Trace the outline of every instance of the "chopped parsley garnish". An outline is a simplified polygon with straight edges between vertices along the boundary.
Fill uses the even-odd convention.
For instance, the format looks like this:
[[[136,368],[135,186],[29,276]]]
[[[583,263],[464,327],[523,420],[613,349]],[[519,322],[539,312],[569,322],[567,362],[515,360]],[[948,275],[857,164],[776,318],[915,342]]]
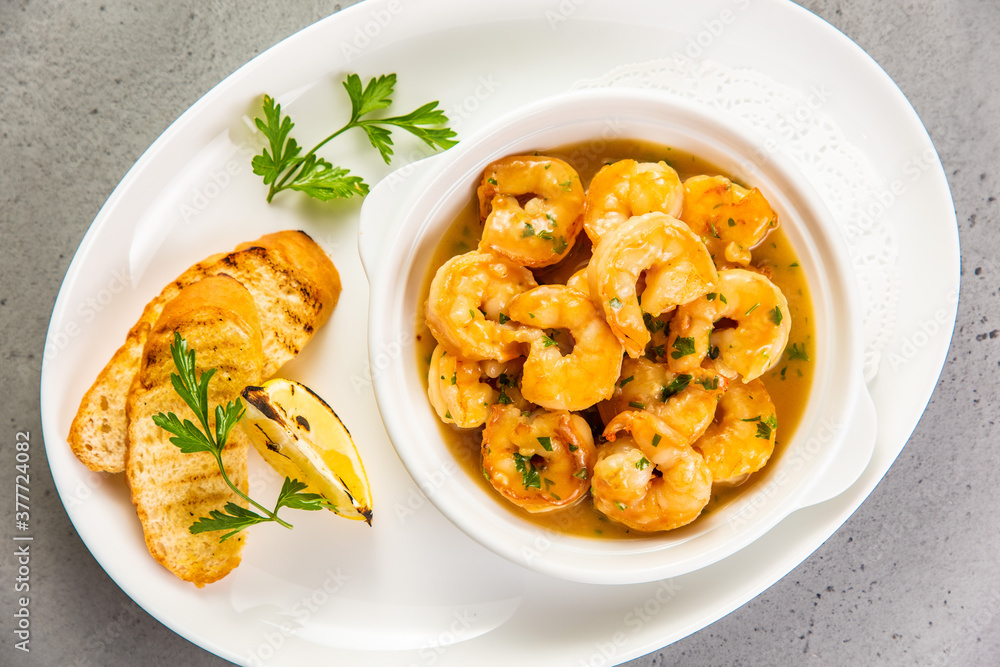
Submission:
[[[550,452],[553,451],[552,447],[551,438],[547,436],[543,437],[537,437],[538,442],[545,450]]]
[[[547,348],[552,346],[557,345],[556,341],[547,335],[542,335],[542,339],[544,347]]]
[[[581,469],[573,473],[573,476],[582,480],[588,479],[588,472],[586,468],[581,468]]]
[[[696,383],[701,385],[706,391],[714,391],[719,389],[720,384],[718,376],[714,376],[710,378],[701,378],[695,381]]]
[[[507,323],[510,319],[510,318],[502,312],[498,314],[498,321],[501,325]]]
[[[618,297],[614,297],[608,301],[609,305],[612,309],[617,310],[621,308],[623,304]]]
[[[729,227],[733,227],[736,226],[736,223],[733,218],[730,217],[728,220],[728,225]]]
[[[635,464],[636,469],[641,470],[645,470],[650,464],[649,460],[643,457],[638,460]]]
[[[619,383],[619,387],[623,387],[630,382],[634,380],[634,375],[630,375],[629,377],[621,379]]]
[[[643,313],[643,318],[646,329],[655,334],[664,330],[666,326],[665,322],[657,318],[655,318],[649,313]]]
[[[664,402],[668,400],[671,397],[685,389],[693,378],[693,376],[689,374],[678,374],[670,383],[662,388],[660,396],[660,400]]]
[[[748,309],[745,313],[745,315],[749,315],[760,306],[760,302],[756,303]]]
[[[685,356],[690,355],[695,353],[695,339],[692,337],[677,337],[672,344],[673,351],[670,356],[674,359],[679,359]]]
[[[771,320],[776,326],[780,325],[783,319],[783,315],[781,311],[779,306],[775,306],[774,308],[769,311],[769,316]]]
[[[487,179],[487,183],[494,186],[498,185],[498,183],[496,179],[492,177],[488,177]]]
[[[629,402],[628,406],[639,410],[643,410],[645,409],[645,405],[644,403],[632,401],[633,402]]]
[[[541,485],[540,476],[538,471],[531,462],[530,457],[526,457],[517,452],[513,454],[515,461],[515,469],[522,474],[522,483],[525,488],[533,488],[540,489]]]
[[[740,420],[746,422],[757,422],[757,431],[754,437],[762,439],[769,440],[777,427],[777,423],[775,415],[770,415],[765,419],[761,416]]]
[[[810,361],[810,358],[807,353],[803,343],[800,347],[798,343],[793,343],[786,349],[786,355],[789,360],[795,360]]]
[[[655,434],[652,440],[652,446],[654,447],[658,447],[659,442],[661,441],[662,437],[660,434]]]
[[[530,223],[524,223],[524,229],[522,232],[522,238],[527,238],[535,235],[535,231],[533,227]]]

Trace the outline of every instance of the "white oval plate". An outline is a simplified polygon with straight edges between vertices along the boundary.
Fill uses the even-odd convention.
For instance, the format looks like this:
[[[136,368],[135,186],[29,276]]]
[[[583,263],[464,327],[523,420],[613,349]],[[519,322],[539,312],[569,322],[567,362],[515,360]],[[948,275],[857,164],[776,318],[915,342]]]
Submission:
[[[367,0],[302,31],[248,63],[196,103],[155,142],[113,193],[82,242],[58,297],[47,338],[41,384],[42,423],[52,475],[70,517],[88,548],[121,588],[161,622],[210,651],[239,664],[306,664],[331,661],[355,665],[470,664],[621,662],[664,646],[716,620],[773,584],[826,540],[867,496],[901,450],[924,409],[944,361],[957,304],[958,236],[947,183],[926,132],[900,91],[859,48],[831,27],[795,5],[775,0],[689,3],[659,0],[549,4],[519,0],[488,6],[456,0]],[[656,583],[606,587],[561,581],[526,571],[482,549],[440,516],[406,474],[384,432],[370,386],[382,350],[374,350],[375,370],[369,370],[365,327],[368,291],[356,248],[358,204],[315,205],[291,193],[266,206],[263,187],[248,165],[259,144],[243,115],[255,113],[262,92],[274,95],[294,117],[301,144],[316,141],[346,101],[338,83],[346,72],[400,74],[394,109],[407,110],[434,97],[441,100],[461,136],[524,102],[604,76],[617,66],[683,52],[702,42],[698,56],[760,72],[801,91],[817,85],[830,94],[823,110],[863,152],[885,184],[901,183],[885,213],[886,223],[901,230],[896,250],[901,286],[895,326],[877,374],[869,385],[880,419],[872,463],[847,493],[797,512],[738,554],[697,572]],[[294,532],[267,525],[253,529],[242,565],[228,578],[201,591],[172,577],[148,556],[123,480],[91,473],[74,459],[64,440],[79,399],[150,297],[192,262],[271,230],[303,228],[327,248],[345,279],[345,292],[330,324],[282,374],[309,384],[337,408],[360,445],[376,496],[374,527],[296,512]],[[373,185],[389,172],[355,135],[330,147]],[[251,458],[252,492],[272,498],[279,481],[255,458]],[[399,137],[395,167],[427,155],[420,147]]]

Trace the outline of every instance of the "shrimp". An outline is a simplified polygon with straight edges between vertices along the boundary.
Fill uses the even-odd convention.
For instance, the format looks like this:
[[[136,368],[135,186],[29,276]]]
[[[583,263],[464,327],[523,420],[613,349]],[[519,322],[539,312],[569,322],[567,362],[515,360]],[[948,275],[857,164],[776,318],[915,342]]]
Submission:
[[[720,270],[717,290],[678,308],[670,324],[668,363],[672,371],[684,373],[699,368],[708,355],[714,360],[713,365],[726,377],[733,378],[740,374],[746,382],[759,377],[779,360],[787,342],[790,325],[787,302],[780,289],[763,275],[744,269]],[[720,321],[736,325],[723,327],[715,326]]]
[[[516,328],[506,322],[506,316],[500,317],[514,296],[537,286],[531,271],[504,258],[488,253],[473,251],[452,258],[440,267],[432,280],[425,309],[425,319],[430,330],[442,347],[450,353],[472,361],[489,360],[506,361],[521,355],[523,345],[516,340]]]
[[[541,409],[525,414],[513,406],[493,405],[483,433],[482,458],[484,475],[498,492],[509,501],[531,513],[548,512],[574,505],[586,496],[596,456],[596,452],[590,427],[582,417],[565,411],[549,412]]]
[[[719,400],[714,420],[703,435],[692,446],[701,453],[712,474],[715,483],[732,485],[742,483],[747,476],[763,467],[769,459],[774,449],[777,425],[775,408],[763,383],[759,378],[746,383],[733,382]]]
[[[567,279],[566,286],[577,290],[585,294],[589,297],[590,293],[589,288],[589,284],[587,278],[587,269],[584,267],[574,273]]]
[[[582,410],[610,397],[620,373],[623,349],[603,317],[588,295],[563,285],[544,285],[514,297],[507,311],[511,320],[533,328],[523,338],[531,343],[522,371],[521,392],[526,400],[546,408],[556,410]],[[562,337],[543,330],[567,330],[572,340],[572,350],[565,354],[558,340]]]
[[[725,392],[727,381],[712,369],[699,369],[697,373],[689,374],[672,373],[665,364],[656,363],[645,358],[634,359],[626,358],[622,363],[621,377],[611,398],[599,404],[597,409],[606,425],[617,415],[630,409],[645,410],[658,417],[678,433],[683,444],[690,444],[701,436],[712,422],[719,396]]]
[[[684,182],[683,209],[679,217],[697,234],[705,238],[706,245],[719,264],[723,260],[734,265],[748,265],[751,259],[750,249],[757,245],[770,229],[777,227],[779,218],[759,189],[748,190],[724,177],[700,175],[691,177]]]
[[[465,360],[455,355],[447,353],[442,346],[438,344],[432,353],[428,376],[428,391],[429,399],[442,421],[464,428],[474,428],[483,424],[487,418],[488,406],[498,401],[499,393],[488,384],[481,382],[483,362]]]
[[[619,414],[603,432],[609,442],[599,447],[592,482],[592,495],[595,508],[613,520],[639,531],[656,531],[671,530],[687,524],[698,517],[711,498],[712,476],[701,455],[689,445],[681,444],[675,431],[649,412],[632,411]],[[618,436],[620,430],[630,431],[631,435]]]
[[[675,218],[681,215],[684,190],[677,172],[663,161],[655,163],[639,163],[634,160],[627,159],[603,166],[589,183],[585,203],[583,224],[588,237],[596,245],[607,231],[634,216],[654,212],[663,212]]]
[[[542,267],[558,263],[571,249],[582,226],[584,191],[578,174],[569,164],[560,159],[540,156],[513,156],[500,159],[487,166],[477,192],[480,204],[480,216],[485,226],[478,249],[503,255],[523,266]]]
[[[651,337],[643,318],[643,312],[656,316],[708,293],[713,289],[718,279],[714,264],[704,244],[684,223],[663,213],[650,213],[632,218],[606,233],[595,247],[588,269],[588,279],[592,299],[601,305],[610,327],[632,359],[641,356]],[[636,285],[643,275],[645,285],[640,298]]]

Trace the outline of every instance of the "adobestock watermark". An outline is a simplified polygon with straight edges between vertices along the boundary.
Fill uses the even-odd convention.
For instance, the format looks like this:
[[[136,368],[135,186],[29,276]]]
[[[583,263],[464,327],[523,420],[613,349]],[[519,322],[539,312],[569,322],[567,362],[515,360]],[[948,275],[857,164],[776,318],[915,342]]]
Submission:
[[[687,61],[692,61],[702,58],[709,49],[720,40],[730,26],[736,23],[738,16],[731,8],[724,8],[716,16],[702,21],[702,29],[693,35],[689,35],[682,51],[673,54],[678,60]],[[732,6],[741,11],[746,9],[750,6],[751,0],[731,0]]]
[[[502,87],[502,82],[494,78],[494,74],[486,74],[478,77],[468,94],[444,109],[445,114],[449,120],[449,126],[452,130],[456,130],[467,120],[476,114],[485,102],[492,98],[496,91]]]
[[[379,347],[374,354],[369,353],[368,360],[362,359],[362,369],[353,373],[350,378],[351,384],[356,394],[359,395],[370,388],[375,380],[381,376],[397,361],[401,358],[404,350],[410,350],[414,339],[414,334],[404,331],[395,340],[381,343]]]
[[[414,479],[419,491],[410,487],[404,499],[395,503],[392,511],[400,524],[406,523],[412,517],[425,508],[438,490],[444,486],[448,480],[460,472],[460,468],[458,464],[450,460],[445,460],[439,469],[433,471],[420,479]]]
[[[243,114],[241,120],[250,132],[248,137],[233,148],[223,161],[210,170],[206,180],[191,189],[187,197],[177,204],[177,212],[184,224],[188,225],[197,221],[200,215],[233,184],[234,180],[248,170],[252,159],[260,151],[253,140],[260,132],[254,119],[247,114]]]
[[[741,161],[740,168],[745,174],[751,174],[771,160],[772,156],[781,151],[782,141],[792,141],[808,132],[823,107],[834,97],[834,92],[821,83],[810,87],[807,94],[803,100],[778,115],[771,128],[771,134],[763,138],[763,143],[754,147],[753,152]]]
[[[305,626],[311,618],[333,599],[351,579],[338,567],[334,570],[327,570],[325,579],[311,591],[304,594],[283,613],[289,618],[287,624],[275,626],[275,629],[261,634],[261,642],[245,655],[247,665],[251,667],[264,667],[284,646],[288,638],[298,628]]]
[[[405,10],[404,2],[400,0],[391,0],[382,8],[376,9],[371,11],[367,20],[356,21],[354,31],[349,40],[341,42],[339,46],[340,52],[346,63],[351,63],[362,55],[368,48],[377,43],[384,30],[388,28]]]
[[[917,357],[922,349],[942,335],[951,335],[953,321],[952,312],[948,309],[942,307],[937,309],[931,316],[922,319],[918,322],[916,330],[901,337],[898,347],[888,348],[884,351],[885,357],[893,370],[897,370]],[[958,302],[959,290],[955,289],[949,292],[947,300],[950,305]]]
[[[588,657],[579,659],[578,667],[603,667],[620,663],[619,657],[633,636],[641,631],[667,608],[674,598],[682,591],[683,587],[673,579],[666,579],[658,582],[652,593],[641,603],[636,605],[623,615],[621,628],[605,638],[594,642],[593,651]]]
[[[557,5],[545,11],[544,16],[550,29],[554,31],[558,29],[562,24],[568,21],[587,0],[560,0]]]
[[[102,286],[76,303],[71,309],[72,316],[67,319],[58,330],[50,331],[40,357],[24,360],[18,366],[18,372],[23,380],[31,380],[40,374],[43,363],[53,363],[83,331],[83,325],[91,323],[104,311],[109,308],[118,296],[129,289],[131,284],[130,274],[127,269],[112,269]]]
[[[448,627],[423,644],[418,652],[419,661],[409,663],[408,667],[418,667],[435,664],[450,647],[458,643],[479,635],[476,627],[478,616],[473,609],[455,610],[451,616],[451,620]]]
[[[867,234],[873,230],[884,225],[889,211],[922,177],[938,163],[938,158],[934,149],[929,147],[919,153],[911,156],[904,161],[900,167],[900,174],[894,178],[881,190],[871,192],[862,204],[860,213],[843,228],[848,241]]]
[[[625,136],[625,126],[620,117],[613,117],[605,120],[601,128],[599,136],[575,148],[568,157],[569,162],[574,165],[577,171],[595,171],[605,163],[608,144]]]

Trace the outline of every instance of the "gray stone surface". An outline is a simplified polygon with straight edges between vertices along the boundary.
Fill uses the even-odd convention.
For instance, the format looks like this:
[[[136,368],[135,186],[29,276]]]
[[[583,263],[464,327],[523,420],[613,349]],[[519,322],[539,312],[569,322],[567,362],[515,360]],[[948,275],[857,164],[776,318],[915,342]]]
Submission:
[[[866,503],[826,544],[775,586],[717,623],[630,665],[1000,665],[1000,525],[996,418],[1000,385],[1000,279],[998,218],[1000,131],[1000,4],[993,0],[806,0],[802,4],[843,30],[882,65],[912,102],[939,150],[953,192],[962,242],[963,275],[957,325],[947,363],[925,414],[898,460]],[[105,0],[35,2],[3,0],[0,10],[0,370],[4,399],[0,405],[0,475],[4,488],[0,519],[9,546],[13,513],[13,442],[18,431],[30,431],[33,445],[32,512],[37,538],[32,570],[33,651],[27,655],[13,649],[14,559],[6,546],[0,558],[0,665],[218,665],[226,663],[181,639],[142,611],[112,582],[83,546],[60,504],[42,458],[37,371],[49,316],[62,278],[82,236],[112,189],[150,143],[190,104],[244,62],[282,38],[351,2],[239,2],[153,1],[142,4]]]

